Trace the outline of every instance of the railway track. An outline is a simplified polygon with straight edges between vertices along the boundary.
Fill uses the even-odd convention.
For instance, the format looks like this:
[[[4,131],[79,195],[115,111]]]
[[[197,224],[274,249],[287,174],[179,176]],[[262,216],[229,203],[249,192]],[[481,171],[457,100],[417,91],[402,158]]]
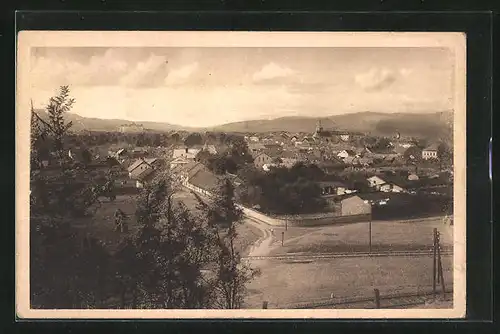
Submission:
[[[386,252],[362,252],[328,253],[311,255],[309,254],[290,254],[286,255],[252,256],[242,257],[243,260],[279,260],[283,261],[304,260],[316,260],[320,259],[343,258],[370,257],[402,257],[431,256],[433,255],[432,251],[388,251]],[[454,252],[447,250],[443,250],[441,253],[442,256],[452,256]]]
[[[307,303],[302,303],[288,306],[289,309],[309,309],[330,308],[369,309],[376,308],[374,298],[364,297],[356,297],[352,298],[342,298],[326,300],[320,300]],[[419,293],[405,293],[385,295],[380,297],[380,308],[398,308],[424,304],[432,298],[433,292],[429,290]],[[446,289],[444,300],[451,301],[453,296],[453,289]],[[436,297],[443,298],[442,292],[437,291]]]

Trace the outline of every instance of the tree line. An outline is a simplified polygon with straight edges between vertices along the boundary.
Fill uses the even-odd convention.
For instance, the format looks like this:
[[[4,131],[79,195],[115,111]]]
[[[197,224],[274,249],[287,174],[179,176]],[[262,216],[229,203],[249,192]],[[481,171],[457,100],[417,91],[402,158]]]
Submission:
[[[95,181],[82,166],[76,168],[65,152],[72,124],[65,122],[64,116],[76,101],[69,96],[69,87],[62,86],[57,96],[51,98],[47,110],[49,117],[45,120],[32,109],[31,128],[30,217],[30,290],[31,308],[242,308],[245,292],[245,285],[259,272],[245,265],[234,245],[237,237],[236,227],[242,217],[242,212],[234,203],[234,190],[229,180],[222,180],[214,199],[209,201],[197,197],[199,214],[193,214],[184,204],[172,202],[178,187],[166,171],[146,186],[139,194],[134,217],[126,217],[123,213],[115,214],[115,223],[121,226],[114,231],[121,234],[121,241],[116,250],[111,251],[94,231],[93,224],[103,223],[94,216],[94,209],[99,197],[105,195],[109,189]],[[49,138],[51,143],[51,151],[57,158],[60,170],[49,177],[39,172],[39,148]],[[135,220],[138,228],[133,230],[124,227],[129,219]]]

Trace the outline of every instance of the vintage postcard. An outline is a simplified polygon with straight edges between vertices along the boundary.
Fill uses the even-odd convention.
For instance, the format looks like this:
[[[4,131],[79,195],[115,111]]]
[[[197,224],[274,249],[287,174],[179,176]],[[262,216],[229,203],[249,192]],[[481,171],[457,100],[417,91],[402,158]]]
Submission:
[[[461,33],[407,32],[167,32],[23,31],[18,34],[16,136],[16,313],[21,318],[463,318],[466,310],[465,146],[466,132],[466,35]]]

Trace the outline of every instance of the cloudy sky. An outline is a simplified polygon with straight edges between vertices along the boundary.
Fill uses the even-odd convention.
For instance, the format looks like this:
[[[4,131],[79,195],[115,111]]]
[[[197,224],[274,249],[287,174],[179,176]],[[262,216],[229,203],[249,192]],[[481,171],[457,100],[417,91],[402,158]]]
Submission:
[[[450,110],[453,104],[453,53],[447,49],[431,48],[179,48],[98,48],[81,47],[51,48],[32,48],[30,72],[31,90],[30,94],[36,107],[42,107],[61,85],[69,85],[76,102],[73,112],[86,117],[127,119],[133,121],[156,121],[191,126],[206,126],[252,119],[268,119],[286,116],[325,116],[362,111],[397,112],[432,112]]]

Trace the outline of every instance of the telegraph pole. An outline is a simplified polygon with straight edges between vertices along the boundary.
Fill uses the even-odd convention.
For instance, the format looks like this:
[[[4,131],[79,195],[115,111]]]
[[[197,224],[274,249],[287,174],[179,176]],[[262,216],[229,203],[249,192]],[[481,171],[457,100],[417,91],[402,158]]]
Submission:
[[[370,214],[369,227],[369,252],[371,255],[372,249],[372,218]]]
[[[436,246],[437,240],[437,228],[434,228],[433,233],[433,294],[435,297],[436,291],[436,286],[437,266],[437,260],[436,256],[437,256],[436,252],[437,252]]]
[[[437,252],[438,270],[438,283],[441,283],[441,286],[443,295],[445,295],[445,287],[443,271],[441,255],[440,244],[440,235],[438,231],[437,234],[437,240],[436,244],[437,248]]]

